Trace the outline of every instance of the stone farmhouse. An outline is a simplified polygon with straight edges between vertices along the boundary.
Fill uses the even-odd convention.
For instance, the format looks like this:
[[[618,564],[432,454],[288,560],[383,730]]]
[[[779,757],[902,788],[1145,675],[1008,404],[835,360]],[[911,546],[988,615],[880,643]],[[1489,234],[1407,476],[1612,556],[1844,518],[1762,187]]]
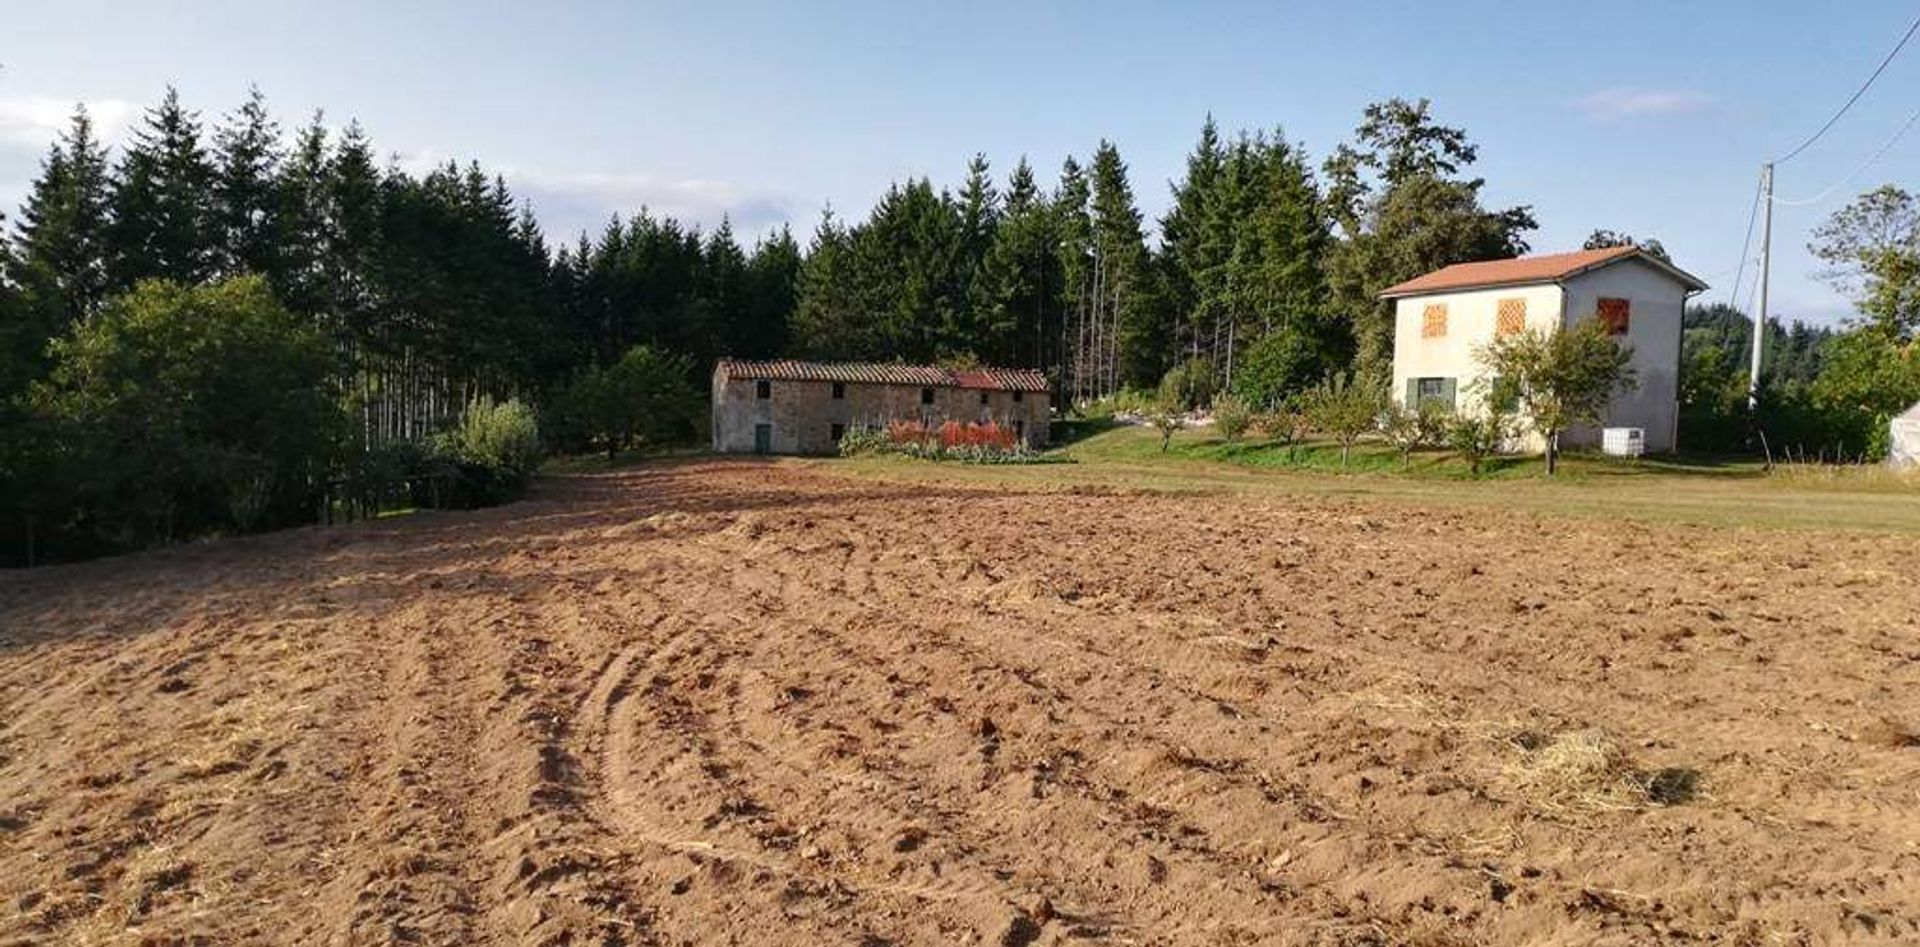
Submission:
[[[717,452],[776,454],[831,454],[848,431],[884,429],[892,421],[911,420],[934,426],[950,420],[964,423],[991,421],[1013,430],[1032,447],[1043,447],[1049,438],[1049,391],[1045,375],[1035,370],[983,368],[961,371],[926,365],[862,363],[819,363],[788,360],[754,361],[724,358],[717,363],[712,376],[712,448]]]

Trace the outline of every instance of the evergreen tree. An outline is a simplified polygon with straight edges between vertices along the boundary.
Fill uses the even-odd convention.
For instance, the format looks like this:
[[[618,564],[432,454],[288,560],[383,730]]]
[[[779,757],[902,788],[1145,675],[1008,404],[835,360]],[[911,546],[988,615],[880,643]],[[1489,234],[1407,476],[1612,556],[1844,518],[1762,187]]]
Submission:
[[[962,248],[963,216],[959,202],[934,191],[929,180],[921,179],[891,186],[864,222],[842,231],[825,221],[816,238],[816,255],[824,254],[816,267],[810,259],[795,320],[801,344],[816,357],[880,360],[926,361],[976,355],[977,340],[955,331],[963,322],[967,300]]]
[[[321,251],[321,280],[328,290],[328,303],[349,334],[364,339],[376,335],[374,308],[376,300],[372,278],[373,263],[380,239],[382,177],[375,163],[371,142],[357,121],[350,122],[332,149],[325,178],[327,238]]]
[[[1345,326],[1327,315],[1328,290],[1325,263],[1332,242],[1318,189],[1301,151],[1276,131],[1272,138],[1254,141],[1250,207],[1236,235],[1230,283],[1235,288],[1235,329],[1221,381],[1230,387],[1236,354],[1242,347],[1276,332],[1299,336],[1295,349],[1316,353],[1323,366],[1344,363],[1347,347]]]
[[[730,221],[723,216],[721,224],[706,240],[700,263],[702,285],[699,291],[701,314],[696,320],[707,327],[703,333],[710,341],[685,351],[698,363],[705,364],[721,355],[744,350],[748,343],[746,319],[749,294],[747,257],[734,237]]]
[[[246,101],[214,134],[212,224],[217,241],[215,271],[227,276],[253,272],[270,277],[277,285],[285,283],[281,257],[283,235],[278,215],[284,209],[277,190],[280,155],[279,129],[266,110],[265,98],[257,88],[252,88]]]
[[[1097,320],[1096,360],[1105,377],[1101,391],[1109,394],[1122,386],[1153,387],[1171,364],[1171,332],[1162,307],[1142,228],[1142,218],[1134,200],[1125,165],[1113,143],[1102,140],[1092,163],[1092,217],[1098,289],[1096,312],[1104,308],[1106,315]]]
[[[1058,354],[1056,403],[1069,404],[1097,396],[1101,391],[1093,357],[1094,353],[1096,302],[1099,296],[1096,284],[1095,249],[1091,210],[1092,189],[1085,171],[1074,157],[1066,157],[1052,203],[1052,222],[1060,266],[1063,314]]]
[[[956,323],[946,329],[949,349],[970,349],[977,356],[993,349],[991,339],[993,329],[985,323],[984,314],[976,304],[982,291],[977,289],[1000,221],[1000,197],[993,186],[989,164],[984,154],[976,154],[968,164],[966,179],[959,198],[960,227],[957,265],[963,300],[955,307]]]
[[[1003,212],[969,299],[983,336],[982,358],[998,364],[1037,367],[1052,366],[1059,332],[1061,272],[1054,244],[1054,217],[1037,186],[1030,166],[1023,156],[1010,176]]]
[[[43,160],[41,175],[32,185],[13,237],[13,272],[17,283],[28,288],[34,296],[32,310],[45,319],[29,332],[38,336],[29,345],[37,350],[47,338],[62,332],[70,321],[98,309],[107,291],[107,236],[108,174],[105,148],[98,142],[85,105],[76,107],[69,126]]]
[[[330,280],[330,251],[338,242],[331,215],[332,181],[332,157],[322,114],[317,112],[307,126],[300,131],[290,154],[282,165],[275,189],[274,287],[290,310],[311,319],[337,312],[335,290]]]
[[[1207,283],[1225,264],[1226,241],[1219,239],[1222,178],[1226,155],[1211,113],[1203,123],[1200,138],[1187,160],[1185,177],[1172,186],[1173,203],[1160,225],[1163,244],[1162,267],[1168,304],[1179,320],[1177,346],[1190,356],[1198,357],[1212,328],[1203,297],[1212,295]]]
[[[212,274],[215,254],[212,190],[213,171],[201,144],[198,114],[181,105],[177,91],[170,85],[160,105],[148,110],[125,151],[114,176],[111,201],[109,283],[115,289],[126,289],[142,278],[164,278],[191,286]]]
[[[747,265],[746,296],[738,324],[740,333],[735,354],[750,358],[769,358],[785,350],[788,344],[788,318],[795,308],[803,262],[802,252],[788,227],[782,226],[778,231],[757,243]]]
[[[793,315],[789,346],[796,354],[816,358],[844,357],[843,353],[869,348],[870,344],[864,337],[872,328],[871,321],[862,319],[854,304],[850,238],[829,207],[824,211],[815,231],[800,274],[798,297]]]

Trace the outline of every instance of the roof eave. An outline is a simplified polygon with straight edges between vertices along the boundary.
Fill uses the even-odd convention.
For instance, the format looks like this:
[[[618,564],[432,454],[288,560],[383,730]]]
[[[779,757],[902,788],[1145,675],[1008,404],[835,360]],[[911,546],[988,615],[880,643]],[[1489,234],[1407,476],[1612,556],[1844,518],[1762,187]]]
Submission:
[[[1434,295],[1502,288],[1510,288],[1539,285],[1551,285],[1559,281],[1559,278],[1529,278],[1519,280],[1491,281],[1432,288],[1398,289],[1391,288],[1380,293],[1376,298],[1384,300],[1404,298],[1427,295]]]
[[[1491,281],[1422,289],[1406,289],[1390,288],[1378,294],[1376,298],[1383,300],[1501,288],[1561,284],[1589,273],[1630,260],[1639,260],[1651,265],[1683,285],[1693,293],[1703,292],[1710,287],[1705,282],[1668,262],[1635,247],[1635,252],[1622,254],[1596,261],[1555,276],[1502,281]]]

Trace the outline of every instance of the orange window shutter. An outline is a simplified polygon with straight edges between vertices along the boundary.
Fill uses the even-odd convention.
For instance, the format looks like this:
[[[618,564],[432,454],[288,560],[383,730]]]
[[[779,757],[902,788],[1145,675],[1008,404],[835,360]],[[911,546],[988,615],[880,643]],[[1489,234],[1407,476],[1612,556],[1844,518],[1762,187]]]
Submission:
[[[1526,315],[1526,302],[1524,298],[1499,299],[1497,310],[1496,337],[1504,337],[1521,333],[1525,329]]]
[[[1599,320],[1606,328],[1609,335],[1623,335],[1629,333],[1630,323],[1630,300],[1619,298],[1600,298],[1597,303],[1597,315]]]
[[[1422,333],[1423,338],[1445,337],[1447,330],[1447,308],[1445,303],[1434,303],[1425,305],[1423,312]]]

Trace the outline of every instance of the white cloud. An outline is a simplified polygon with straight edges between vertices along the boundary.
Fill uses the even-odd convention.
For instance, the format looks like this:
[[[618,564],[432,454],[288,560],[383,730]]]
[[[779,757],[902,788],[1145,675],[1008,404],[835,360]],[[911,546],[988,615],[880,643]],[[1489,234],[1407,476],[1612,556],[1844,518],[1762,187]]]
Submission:
[[[69,125],[75,106],[75,101],[48,97],[0,99],[0,146],[14,148],[25,147],[40,150],[52,143]],[[96,137],[111,143],[119,138],[141,110],[136,104],[115,98],[85,102],[94,124]]]
[[[26,196],[30,183],[40,172],[42,160],[48,148],[69,125],[75,104],[74,100],[40,96],[0,98],[0,214],[11,218],[15,209]],[[114,144],[123,136],[140,111],[136,104],[120,100],[106,99],[85,102],[94,124],[96,136],[104,143]]]
[[[644,209],[657,218],[671,218],[711,230],[726,218],[741,241],[746,242],[791,219],[794,202],[785,196],[756,191],[730,182],[707,179],[676,179],[641,173],[585,172],[561,173],[481,163],[486,174],[503,176],[517,199],[530,201],[549,239],[570,241],[583,231],[595,237],[615,213],[626,219]],[[430,149],[392,153],[392,165],[411,175],[421,175],[445,167],[451,156]],[[453,159],[464,169],[467,160]]]
[[[792,218],[793,201],[783,196],[755,191],[730,182],[704,179],[671,179],[640,173],[579,173],[561,174],[511,169],[502,172],[517,195],[530,199],[551,237],[569,237],[583,228],[593,234],[613,214],[632,215],[644,207],[654,215],[714,227],[725,216],[743,239]]]
[[[530,201],[550,239],[569,240],[583,231],[595,236],[612,215],[631,216],[644,207],[657,217],[670,217],[710,229],[726,217],[743,243],[792,218],[794,202],[787,197],[719,180],[691,178],[677,179],[642,173],[556,173],[491,164],[482,160],[485,172],[504,176],[517,197]],[[0,214],[11,215],[39,171],[46,150],[70,124],[75,100],[43,96],[0,98]],[[118,99],[86,101],[99,140],[110,145],[120,143],[143,110],[138,104]],[[445,165],[451,156],[432,149],[391,152],[393,164],[407,173],[421,175]],[[336,141],[342,128],[328,129]]]
[[[1692,114],[1707,111],[1715,105],[1713,98],[1703,93],[1681,90],[1641,89],[1618,87],[1594,92],[1575,101],[1575,106],[1591,118],[1598,120],[1618,120],[1642,117]]]

